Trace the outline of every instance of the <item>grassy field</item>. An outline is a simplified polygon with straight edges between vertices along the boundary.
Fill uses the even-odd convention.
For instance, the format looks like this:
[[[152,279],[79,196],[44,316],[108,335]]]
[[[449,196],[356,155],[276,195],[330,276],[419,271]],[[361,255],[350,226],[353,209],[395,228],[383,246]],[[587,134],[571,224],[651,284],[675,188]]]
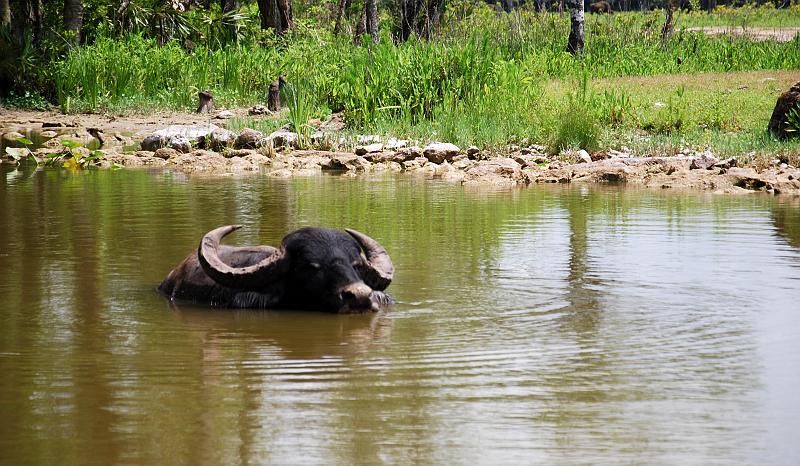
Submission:
[[[776,96],[800,78],[800,38],[784,43],[733,36],[712,37],[702,33],[686,31],[685,27],[748,25],[770,27],[800,24],[800,7],[783,10],[750,7],[736,10],[721,8],[715,14],[677,13],[675,34],[662,41],[663,12],[587,15],[586,51],[576,58],[564,52],[568,22],[567,15],[522,12],[506,15],[485,8],[450,12],[436,40],[429,42],[415,40],[395,45],[385,34],[380,44],[353,45],[349,38],[335,37],[324,29],[308,29],[265,47],[250,39],[221,49],[199,46],[189,53],[174,41],[162,46],[138,36],[99,40],[91,46],[78,48],[53,66],[53,81],[61,111],[147,112],[155,108],[187,110],[195,106],[198,90],[211,90],[218,106],[239,107],[264,102],[269,82],[283,74],[289,80],[290,114],[285,120],[260,123],[265,130],[288,121],[299,126],[308,119],[342,111],[351,131],[386,134],[423,140],[436,139],[499,150],[524,142],[548,144],[553,151],[575,146],[591,150],[626,147],[641,152],[666,152],[678,147],[709,147],[723,154],[799,152],[797,145],[773,142],[763,134]]]

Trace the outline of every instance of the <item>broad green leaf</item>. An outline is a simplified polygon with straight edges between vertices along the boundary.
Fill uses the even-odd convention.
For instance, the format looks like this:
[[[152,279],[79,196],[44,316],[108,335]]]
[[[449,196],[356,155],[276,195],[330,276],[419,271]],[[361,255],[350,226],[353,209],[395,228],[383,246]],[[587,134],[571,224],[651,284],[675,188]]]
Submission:
[[[65,139],[61,141],[61,144],[65,147],[70,149],[80,147],[84,145],[79,142],[66,139]]]
[[[6,147],[5,151],[10,157],[16,161],[23,157],[27,155],[27,149]]]
[[[33,143],[34,142],[29,139],[24,137],[21,137],[16,139],[17,142],[27,145],[32,145]]]

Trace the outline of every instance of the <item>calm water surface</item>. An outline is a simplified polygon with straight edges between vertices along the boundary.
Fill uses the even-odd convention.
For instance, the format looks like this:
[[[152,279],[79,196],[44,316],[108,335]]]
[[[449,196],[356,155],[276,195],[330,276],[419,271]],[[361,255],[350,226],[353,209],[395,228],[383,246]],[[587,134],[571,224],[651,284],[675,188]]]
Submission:
[[[167,172],[101,171],[73,174],[62,171],[19,172],[1,168],[0,183],[0,463],[9,465],[212,464],[800,464],[800,199],[756,195],[736,197],[575,186],[489,192],[407,177],[352,178],[331,176],[285,180],[262,177],[208,180]],[[154,291],[159,281],[213,228],[230,222],[247,225],[228,241],[235,244],[276,244],[287,231],[307,224],[357,228],[379,240],[390,252],[398,271],[389,291],[401,302],[381,314],[348,316],[278,311],[231,311],[172,306]]]

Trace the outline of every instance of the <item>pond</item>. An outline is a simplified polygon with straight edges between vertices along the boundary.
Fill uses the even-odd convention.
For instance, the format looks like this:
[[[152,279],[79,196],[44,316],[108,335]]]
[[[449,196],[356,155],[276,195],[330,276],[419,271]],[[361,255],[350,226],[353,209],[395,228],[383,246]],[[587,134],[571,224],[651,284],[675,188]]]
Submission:
[[[269,177],[189,178],[177,172],[17,170],[0,167],[0,463],[5,464],[514,464],[636,463],[717,464],[800,464],[800,229],[800,198],[760,195],[722,196],[591,186],[544,186],[492,192],[408,176],[276,178]],[[277,244],[286,232],[308,224],[355,228],[379,240],[389,251],[398,272],[390,291],[400,303],[379,314],[343,315],[281,311],[235,311],[172,305],[154,289],[209,229],[231,222],[246,225],[226,241],[231,244]]]

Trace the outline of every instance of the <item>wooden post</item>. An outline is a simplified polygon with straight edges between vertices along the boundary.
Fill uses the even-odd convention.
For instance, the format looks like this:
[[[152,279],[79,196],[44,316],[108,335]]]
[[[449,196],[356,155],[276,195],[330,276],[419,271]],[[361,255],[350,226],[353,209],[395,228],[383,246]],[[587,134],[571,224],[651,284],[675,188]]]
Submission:
[[[280,89],[280,84],[279,80],[275,80],[271,82],[269,87],[268,102],[268,109],[273,112],[281,110]]]
[[[199,101],[199,106],[196,113],[208,113],[213,111],[214,107],[213,98],[212,94],[208,91],[201,91],[198,93]]]

